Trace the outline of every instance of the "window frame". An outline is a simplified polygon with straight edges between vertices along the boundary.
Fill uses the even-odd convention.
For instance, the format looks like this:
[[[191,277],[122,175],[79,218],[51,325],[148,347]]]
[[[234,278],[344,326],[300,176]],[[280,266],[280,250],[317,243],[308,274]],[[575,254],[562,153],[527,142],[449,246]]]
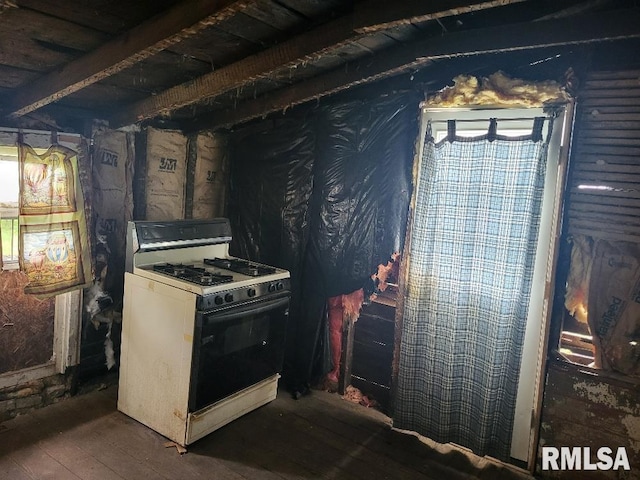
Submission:
[[[15,371],[0,374],[0,389],[10,386],[18,385],[57,374],[64,374],[69,366],[78,365],[80,357],[80,344],[82,321],[83,292],[80,288],[72,291],[56,295],[54,312],[54,335],[51,359],[44,364]],[[23,141],[37,150],[47,149],[55,142],[78,152],[84,140],[80,134],[56,134],[52,132],[35,130],[21,130],[0,127],[0,148],[7,147],[16,148],[19,136],[23,136]]]

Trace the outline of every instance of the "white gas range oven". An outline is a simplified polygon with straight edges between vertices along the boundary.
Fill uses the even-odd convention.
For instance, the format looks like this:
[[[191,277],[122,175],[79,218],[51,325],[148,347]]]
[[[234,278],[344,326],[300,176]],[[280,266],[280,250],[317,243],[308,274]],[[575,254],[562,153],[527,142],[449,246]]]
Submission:
[[[128,223],[127,251],[118,401],[119,410],[179,444],[186,446],[244,414],[275,399],[283,359],[290,294],[290,273],[285,270],[228,256],[231,228],[228,220],[220,218],[206,221],[186,220],[167,222],[138,221]]]

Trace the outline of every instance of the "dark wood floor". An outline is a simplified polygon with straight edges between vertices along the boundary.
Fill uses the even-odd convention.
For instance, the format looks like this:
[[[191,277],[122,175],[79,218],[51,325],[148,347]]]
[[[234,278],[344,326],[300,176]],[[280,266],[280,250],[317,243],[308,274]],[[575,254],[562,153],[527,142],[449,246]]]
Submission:
[[[460,479],[521,480],[528,477],[483,459],[473,459],[456,449],[444,446],[431,448],[413,436],[391,430],[388,418],[378,412],[341,399],[339,395],[318,391],[297,401],[283,393],[273,402],[237,420],[190,446],[188,453],[180,455],[175,448],[165,448],[166,439],[116,410],[116,387],[81,395],[19,417],[0,425],[0,479],[67,479],[101,480],[180,479],[260,480],[267,479],[415,479],[456,480]]]

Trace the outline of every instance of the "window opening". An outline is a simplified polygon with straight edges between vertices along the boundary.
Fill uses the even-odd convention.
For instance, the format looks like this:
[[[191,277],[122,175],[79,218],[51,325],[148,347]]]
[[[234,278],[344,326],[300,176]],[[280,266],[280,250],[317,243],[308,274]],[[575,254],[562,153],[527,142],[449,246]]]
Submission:
[[[1,264],[3,269],[18,269],[18,207],[19,197],[18,188],[19,182],[17,149],[8,147],[0,147],[0,240],[1,244],[2,260]]]
[[[566,120],[563,109],[558,109],[558,115],[554,122],[553,134],[549,140],[549,145],[540,226],[531,291],[529,295],[530,301],[520,365],[520,378],[527,381],[519,382],[515,409],[512,441],[510,454],[512,459],[528,461],[532,433],[530,419],[531,411],[535,410],[540,391],[538,383],[541,365],[543,361],[542,346],[545,341],[546,323],[548,319],[548,295],[544,287],[554,274],[554,240],[558,226],[557,220],[562,194],[562,184],[559,180],[565,167],[560,168],[562,153],[563,134]],[[430,125],[432,135],[436,141],[446,141],[447,136],[453,133],[458,137],[485,136],[489,132],[500,136],[519,137],[525,135],[531,135],[535,117],[549,117],[541,108],[511,109],[436,109],[428,108],[425,112],[425,117],[431,121],[422,123],[421,142],[424,138],[427,126]],[[490,132],[491,118],[497,118],[497,130]],[[547,133],[548,119],[543,124],[543,135]],[[451,125],[450,119],[455,119],[455,124]],[[419,151],[423,152],[423,144]]]
[[[531,134],[531,129],[508,128],[500,127],[500,125],[496,133],[500,135],[511,137],[517,137]],[[457,135],[464,137],[474,137],[484,135],[487,133],[487,129],[462,129],[458,128],[456,131]],[[446,138],[447,136],[447,131],[438,130],[434,138],[438,142]]]
[[[0,339],[0,374],[37,366],[50,362],[53,356],[55,298],[41,300],[24,293],[24,287],[27,281],[19,271],[19,170],[18,151],[16,147],[0,146],[0,239],[2,247],[2,270],[7,271],[0,280],[2,295],[0,302],[1,322],[3,333]]]

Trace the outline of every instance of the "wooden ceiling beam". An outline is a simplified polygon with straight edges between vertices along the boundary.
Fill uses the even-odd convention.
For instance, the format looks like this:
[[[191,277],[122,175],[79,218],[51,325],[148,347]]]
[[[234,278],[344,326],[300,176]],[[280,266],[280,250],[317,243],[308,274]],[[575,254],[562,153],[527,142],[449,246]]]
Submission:
[[[377,4],[379,0],[371,0],[359,4],[357,11],[324,24],[310,31],[301,34],[263,51],[204,75],[194,80],[171,88],[154,96],[136,103],[126,110],[114,115],[110,120],[111,127],[117,127],[168,114],[172,111],[243,87],[262,77],[267,77],[284,68],[294,68],[339,48],[366,35],[354,29],[355,24],[359,24],[359,29],[366,29],[366,19],[360,19],[360,15],[366,15],[368,5],[390,12],[386,19],[393,18],[398,21],[399,12],[395,5],[403,2]],[[497,0],[493,1],[463,0],[422,2],[422,6],[403,13],[409,16],[406,21],[416,21],[417,15],[423,18],[430,15],[434,18],[441,18],[449,14],[460,14],[462,9],[474,9],[491,8],[499,4],[515,3],[524,0]],[[409,0],[414,7],[421,2]],[[376,17],[375,22],[381,21]]]
[[[355,7],[355,14],[354,31],[361,33],[372,33],[403,25],[428,21],[446,17],[460,15],[476,11],[499,7],[522,2],[527,0],[487,0],[483,1],[455,0],[434,0],[427,2],[423,0],[405,0],[393,2],[386,0],[373,0],[372,2],[356,3]]]
[[[262,95],[256,99],[244,102],[231,109],[211,113],[212,118],[205,121],[199,120],[183,125],[186,131],[223,128],[231,126],[335,93],[360,85],[424,67],[435,60],[493,53],[508,52],[566,45],[618,40],[640,37],[640,12],[635,9],[630,10],[592,14],[577,18],[567,18],[509,25],[452,33],[386,49],[372,57],[347,64],[339,68],[283,89]]]
[[[108,42],[89,53],[65,65],[60,69],[43,76],[17,92],[10,107],[8,116],[12,118],[24,115],[125,69],[195,34],[204,29],[221,22],[255,2],[255,0],[187,0],[156,16]]]

